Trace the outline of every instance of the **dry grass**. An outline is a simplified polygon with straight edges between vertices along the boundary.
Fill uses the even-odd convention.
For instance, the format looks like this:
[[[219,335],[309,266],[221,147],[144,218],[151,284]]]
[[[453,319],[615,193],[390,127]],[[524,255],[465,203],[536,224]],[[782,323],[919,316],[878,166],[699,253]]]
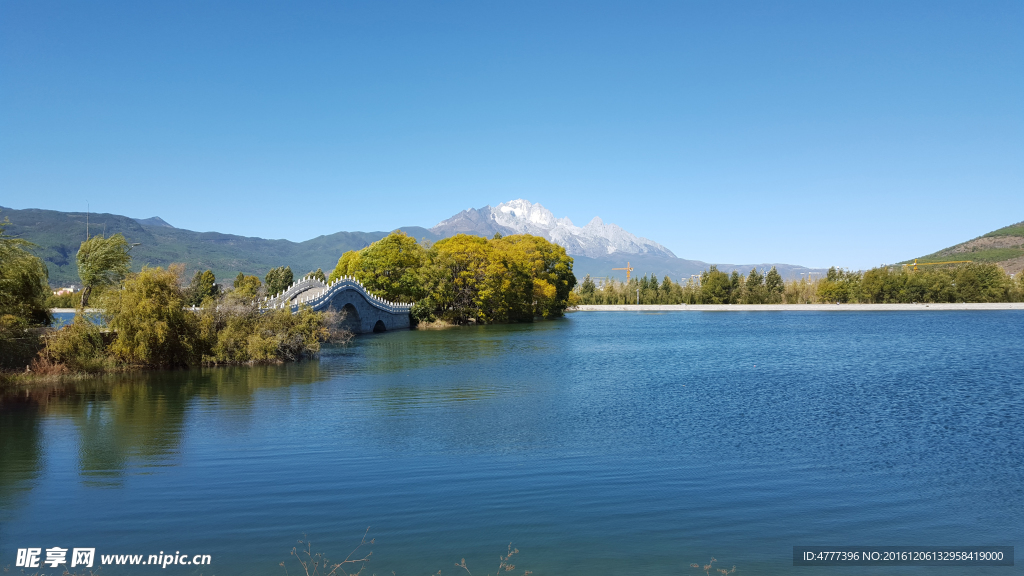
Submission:
[[[334,344],[347,345],[354,338],[354,333],[346,327],[347,312],[329,309],[323,313],[324,315],[324,325],[328,333],[327,342]]]
[[[418,330],[439,330],[457,327],[457,325],[438,319],[438,320],[426,322],[419,322],[414,328]]]
[[[26,369],[26,374],[34,374],[38,376],[58,376],[67,374],[71,372],[65,364],[51,360],[49,357],[40,355],[34,358],[31,364]]]
[[[691,568],[697,568],[705,570],[706,575],[710,576],[710,570],[714,567],[713,564],[718,560],[715,558],[713,556],[707,564],[702,565],[695,563],[690,564]],[[715,568],[716,571],[724,576],[736,572],[736,566],[734,565],[731,569]]]
[[[61,383],[82,380],[89,380],[97,377],[96,373],[76,372],[72,371],[62,364],[55,364],[47,361],[43,362],[38,362],[34,360],[27,371],[12,371],[0,373],[0,391],[5,392],[12,390],[28,390],[45,389]],[[123,369],[111,370],[111,372],[126,372],[132,370],[125,368]]]
[[[304,539],[297,541],[299,545],[293,548],[290,554],[294,559],[290,561],[291,565],[296,566],[295,576],[358,576],[363,573],[372,554],[372,550],[364,554],[361,550],[375,543],[375,539],[367,540],[368,527],[359,545],[343,560],[339,562],[333,562],[322,552],[314,552],[310,540]],[[506,555],[499,555],[499,563],[497,574],[512,572],[516,567],[512,562],[513,557],[519,554],[519,549],[513,549],[510,542]],[[464,557],[460,563],[456,563],[455,567],[463,569],[468,575],[472,576]],[[289,562],[281,562],[280,566],[285,569],[285,576],[292,576],[288,569]],[[522,576],[529,576],[532,572],[524,569]],[[359,568],[354,572],[347,572],[348,568]],[[441,576],[440,570],[433,576]]]
[[[496,574],[501,574],[505,572],[510,572],[515,570],[515,566],[511,561],[514,556],[519,553],[518,548],[513,549],[510,542],[508,549],[507,554],[503,556],[499,555],[499,566]],[[455,567],[462,568],[468,574],[472,576],[472,574],[467,566],[465,558],[463,558],[460,563],[455,564]],[[527,576],[533,572],[524,569],[523,576]]]
[[[359,545],[343,560],[339,562],[331,562],[323,552],[313,552],[311,542],[307,540],[298,540],[298,546],[292,548],[291,555],[295,559],[293,564],[297,564],[300,570],[296,570],[296,574],[300,574],[304,576],[357,576],[363,572],[367,563],[372,555],[372,551],[366,552],[364,557],[359,550],[374,544],[374,540],[366,540],[369,529],[368,527]],[[281,562],[279,566],[284,567],[286,576],[290,576],[286,562]],[[358,567],[357,572],[348,572],[348,567]]]

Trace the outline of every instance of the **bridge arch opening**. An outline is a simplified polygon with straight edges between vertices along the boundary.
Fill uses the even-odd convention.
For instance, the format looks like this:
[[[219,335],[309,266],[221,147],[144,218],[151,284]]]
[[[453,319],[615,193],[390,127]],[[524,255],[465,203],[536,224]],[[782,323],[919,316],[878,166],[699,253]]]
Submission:
[[[361,320],[358,311],[354,305],[350,303],[346,303],[339,311],[343,316],[341,323],[343,328],[353,333],[359,333],[361,328]]]
[[[382,333],[386,331],[386,327],[383,321],[382,320],[378,320],[375,324],[373,328],[373,332],[376,333]]]

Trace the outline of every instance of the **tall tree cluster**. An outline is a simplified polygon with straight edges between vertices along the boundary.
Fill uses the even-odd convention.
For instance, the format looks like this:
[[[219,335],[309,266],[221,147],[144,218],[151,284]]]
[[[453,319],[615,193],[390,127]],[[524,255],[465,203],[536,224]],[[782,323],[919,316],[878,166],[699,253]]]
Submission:
[[[781,302],[784,286],[781,276],[775,268],[765,272],[753,268],[745,278],[735,271],[729,274],[719,270],[713,265],[697,277],[688,279],[685,283],[675,283],[666,275],[660,282],[654,274],[632,278],[627,284],[608,278],[600,287],[589,276],[585,277],[578,290],[578,296],[580,304],[760,304]]]
[[[537,317],[549,317],[561,315],[568,305],[576,280],[572,272],[572,261],[563,248],[537,236],[519,235],[490,238],[460,234],[437,242],[426,249],[412,238],[399,231],[361,250],[343,253],[329,280],[347,276],[355,277],[372,292],[386,299],[399,302],[415,302],[413,317],[421,322],[439,320],[456,324],[530,321]]]
[[[51,319],[46,304],[46,299],[49,293],[47,268],[42,260],[29,252],[33,245],[25,240],[7,235],[4,228],[9,224],[6,220],[0,223],[0,316],[12,316],[34,325],[48,325]]]
[[[122,234],[116,234],[106,239],[102,233],[91,237],[82,243],[76,257],[78,266],[79,276],[83,284],[83,288],[81,296],[81,307],[87,307],[93,290],[99,287],[108,287],[113,286],[122,281],[129,274],[131,258],[129,254],[131,247]]]
[[[282,266],[269,270],[264,279],[267,291],[270,296],[275,296],[286,290],[294,281],[294,277],[290,266]]]
[[[210,269],[203,272],[197,271],[193,277],[190,283],[184,292],[187,304],[194,307],[202,306],[204,300],[208,298],[216,298],[220,291],[214,274]]]
[[[296,315],[287,309],[262,311],[252,296],[260,281],[255,276],[242,276],[235,289],[203,298],[201,310],[194,311],[187,307],[190,287],[182,288],[183,265],[177,264],[166,269],[145,267],[140,272],[128,275],[117,289],[108,290],[100,296],[104,310],[103,315],[112,339],[101,337],[99,327],[78,315],[72,324],[49,336],[39,356],[52,368],[75,372],[94,372],[136,366],[171,368],[218,364],[279,362],[317,354],[322,342],[343,336],[331,312],[315,312],[303,306]],[[205,283],[201,272],[198,276],[200,286]]]
[[[49,292],[47,270],[42,260],[27,251],[33,244],[18,238],[12,238],[4,232],[8,223],[6,219],[0,225],[0,368],[20,368],[25,366],[35,353],[39,344],[38,339],[29,330],[32,326],[49,325],[52,319],[45,302]]]
[[[938,268],[878,267],[862,273],[833,267],[822,278],[785,281],[774,267],[766,272],[753,269],[744,277],[735,271],[728,274],[714,266],[681,284],[673,283],[667,276],[659,283],[654,275],[634,278],[627,284],[609,278],[600,286],[587,275],[576,290],[581,304],[637,304],[684,304],[864,303],[997,302],[1024,301],[1024,273],[1013,278],[993,263],[969,263],[954,266]]]

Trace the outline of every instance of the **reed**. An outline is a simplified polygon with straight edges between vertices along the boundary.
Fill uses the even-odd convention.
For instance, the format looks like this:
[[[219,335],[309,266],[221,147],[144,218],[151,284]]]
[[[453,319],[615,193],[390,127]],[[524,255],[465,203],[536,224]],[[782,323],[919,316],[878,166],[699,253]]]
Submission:
[[[365,554],[360,551],[374,544],[374,539],[366,540],[369,530],[368,526],[360,542],[340,563],[329,560],[325,553],[313,550],[312,544],[307,538],[298,541],[298,546],[292,548],[290,555],[293,559],[292,564],[297,566],[296,574],[301,574],[305,576],[357,576],[363,573],[373,552],[368,550]],[[285,576],[291,576],[288,567],[288,562],[281,562],[280,566],[285,569]],[[358,569],[354,572],[348,572],[349,567]]]
[[[512,558],[520,552],[518,548],[513,549],[510,542],[507,553],[503,556],[499,554],[499,566],[496,574],[500,574],[513,571],[516,567],[512,562]],[[460,563],[455,564],[455,567],[462,568],[469,576],[473,576],[467,565],[464,557]],[[525,569],[522,576],[527,576],[533,572]]]
[[[364,550],[375,543],[374,539],[367,540],[369,529],[368,527],[359,544],[342,561],[336,562],[329,559],[324,552],[315,551],[311,542],[304,536],[290,552],[290,561],[279,563],[285,572],[285,576],[292,576],[292,572],[288,570],[289,565],[293,566],[295,576],[358,576],[364,572],[373,552]],[[497,575],[509,573],[517,569],[512,559],[521,552],[517,548],[513,548],[510,542],[506,553],[499,556]],[[457,568],[461,568],[468,575],[473,576],[464,557],[460,562],[453,565]],[[533,572],[525,569],[521,576],[529,576]],[[433,576],[441,576],[440,570]],[[356,572],[348,572],[353,568]]]
[[[691,568],[699,568],[705,571],[706,575],[710,576],[710,571],[717,560],[716,558],[712,557],[708,563],[703,565],[696,563],[690,563]],[[716,571],[724,576],[736,572],[736,567],[734,564],[731,569],[715,568]]]

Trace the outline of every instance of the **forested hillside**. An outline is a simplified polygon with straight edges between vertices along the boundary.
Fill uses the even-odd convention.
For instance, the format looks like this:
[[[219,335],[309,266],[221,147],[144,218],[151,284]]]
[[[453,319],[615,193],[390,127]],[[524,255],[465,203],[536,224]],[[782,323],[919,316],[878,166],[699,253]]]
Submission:
[[[18,210],[0,207],[0,220],[7,216],[12,224],[6,229],[9,235],[27,240],[38,246],[32,251],[48,265],[50,286],[80,284],[74,257],[86,235],[87,216],[90,234],[104,233],[108,236],[118,233],[123,234],[129,243],[139,243],[131,252],[133,269],[137,271],[144,266],[166,266],[176,262],[185,263],[188,273],[211,268],[217,278],[232,278],[240,272],[261,277],[271,268],[287,265],[300,274],[319,268],[332,269],[341,253],[362,248],[388,235],[387,231],[365,232],[342,232],[318,237],[302,242],[246,237],[214,232],[198,232],[175,228],[157,217],[140,221],[124,216],[102,213],[66,212],[35,209]],[[404,231],[416,238],[436,238],[430,231],[420,227],[404,227]]]
[[[1018,274],[1024,271],[1024,221],[995,230],[979,237],[916,259],[919,264],[963,260],[982,263],[995,263],[1009,274]]]

